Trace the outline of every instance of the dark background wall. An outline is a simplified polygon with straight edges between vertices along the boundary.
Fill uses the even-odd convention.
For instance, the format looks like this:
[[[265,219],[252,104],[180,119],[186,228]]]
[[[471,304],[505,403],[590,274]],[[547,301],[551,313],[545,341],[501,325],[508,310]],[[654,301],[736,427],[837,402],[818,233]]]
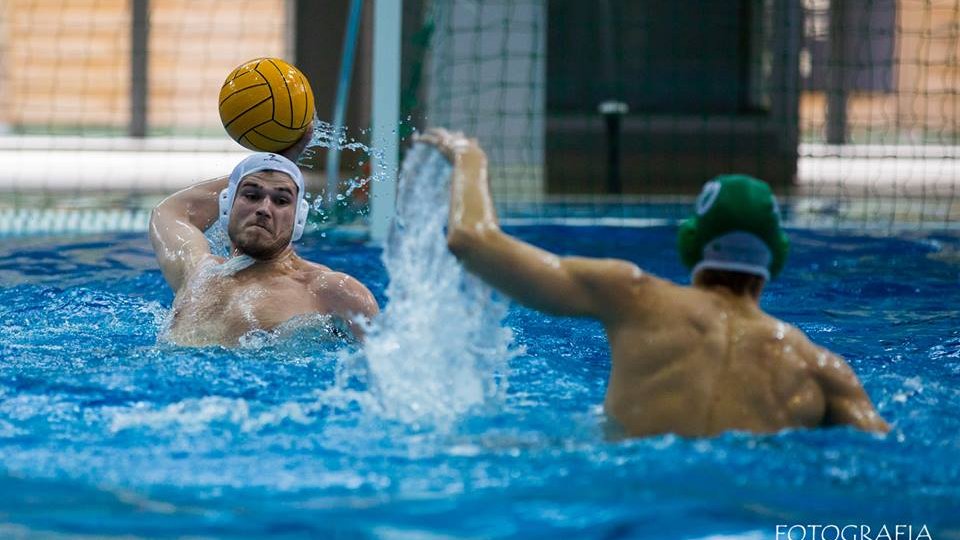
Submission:
[[[797,129],[795,94],[798,81],[785,75],[796,63],[799,42],[792,47],[784,34],[792,31],[783,22],[792,1],[765,3],[758,0],[602,0],[595,2],[552,0],[548,1],[547,84],[547,144],[548,190],[553,193],[604,193],[607,189],[604,180],[606,146],[604,122],[596,110],[601,101],[615,99],[625,102],[631,110],[623,120],[622,145],[623,192],[695,192],[704,181],[719,173],[736,171],[757,175],[777,185],[790,185],[795,174]],[[800,20],[792,20],[793,31],[799,36]],[[793,106],[784,108],[793,92]],[[771,55],[770,50],[787,51]]]
[[[332,122],[341,62],[344,35],[349,11],[350,0],[297,0],[294,7],[295,31],[294,44],[296,64],[310,80],[315,97],[318,117],[322,120]],[[372,34],[372,2],[365,2],[354,67],[348,106],[344,123],[352,128],[349,134],[358,138],[362,137],[358,130],[369,126]],[[353,169],[362,155],[345,152],[341,160],[342,168]],[[321,151],[317,157],[321,165],[325,159],[325,153]]]

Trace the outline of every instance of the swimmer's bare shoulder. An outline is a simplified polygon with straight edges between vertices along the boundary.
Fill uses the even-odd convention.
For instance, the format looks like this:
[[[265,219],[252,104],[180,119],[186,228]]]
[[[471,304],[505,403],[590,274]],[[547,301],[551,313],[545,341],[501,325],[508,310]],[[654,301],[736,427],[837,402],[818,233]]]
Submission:
[[[379,307],[372,293],[360,281],[346,273],[335,271],[326,266],[304,260],[306,264],[303,269],[302,278],[309,292],[315,296],[319,304],[348,323],[356,336],[362,338],[362,330],[353,322],[358,315],[370,320],[379,313]]]
[[[822,426],[850,425],[866,431],[885,433],[891,428],[878,413],[853,370],[842,357],[814,343],[798,328],[788,325],[786,340],[797,351],[805,366],[808,373],[819,386],[825,401],[825,410],[822,422]]]
[[[593,314],[606,323],[629,322],[634,323],[656,314],[657,308],[667,296],[681,288],[669,281],[658,277],[629,261],[611,258],[603,259],[580,257],[564,257],[561,263],[572,278],[580,284],[578,292],[592,300],[596,305]]]

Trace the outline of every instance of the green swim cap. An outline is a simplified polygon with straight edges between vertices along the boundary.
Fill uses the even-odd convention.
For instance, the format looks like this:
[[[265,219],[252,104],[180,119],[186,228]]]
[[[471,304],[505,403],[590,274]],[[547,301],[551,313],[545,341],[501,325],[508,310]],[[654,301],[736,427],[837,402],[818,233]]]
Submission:
[[[678,248],[683,263],[695,273],[703,268],[743,272],[760,276],[767,280],[778,275],[783,268],[790,243],[780,227],[779,207],[768,185],[764,182],[746,175],[721,175],[705,184],[696,202],[696,215],[681,224],[678,234]]]

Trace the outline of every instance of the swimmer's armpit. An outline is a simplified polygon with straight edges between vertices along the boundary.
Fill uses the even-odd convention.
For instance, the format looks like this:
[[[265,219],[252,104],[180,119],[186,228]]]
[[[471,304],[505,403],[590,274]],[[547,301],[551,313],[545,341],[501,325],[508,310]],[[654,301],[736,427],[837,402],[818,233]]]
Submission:
[[[825,395],[826,409],[823,425],[850,425],[866,431],[885,433],[890,431],[890,426],[879,414],[853,371],[844,359],[824,349],[820,349],[816,366],[817,378]]]

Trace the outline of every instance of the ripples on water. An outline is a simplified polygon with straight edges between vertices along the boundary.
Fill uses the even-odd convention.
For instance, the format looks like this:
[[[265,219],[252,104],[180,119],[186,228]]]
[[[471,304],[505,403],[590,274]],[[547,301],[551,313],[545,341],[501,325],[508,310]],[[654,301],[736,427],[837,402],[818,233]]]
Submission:
[[[884,439],[846,429],[789,432],[761,437],[733,433],[706,441],[669,436],[621,442],[604,440],[600,409],[610,364],[601,327],[593,322],[545,317],[514,306],[506,314],[517,354],[502,367],[507,384],[487,396],[493,407],[451,407],[450,422],[435,423],[432,415],[380,414],[356,347],[332,343],[320,324],[306,324],[287,338],[260,335],[244,349],[180,348],[157,343],[157,334],[172,300],[144,237],[128,235],[54,239],[3,239],[0,257],[0,537],[42,531],[83,534],[327,537],[337,533],[349,537],[541,537],[545,536],[698,538],[713,535],[770,538],[778,523],[927,523],[938,538],[957,534],[960,503],[960,352],[958,264],[954,238],[887,239],[794,231],[794,251],[783,279],[770,285],[763,306],[848,358],[894,431]],[[522,237],[559,252],[626,256],[659,275],[684,281],[684,272],[675,260],[673,228],[623,230],[540,227],[516,230]],[[378,250],[358,245],[332,243],[312,236],[300,247],[304,257],[357,274],[385,306],[388,280]],[[423,351],[444,341],[446,326],[404,336],[403,348],[418,340]],[[402,369],[402,348],[383,363],[384,369]],[[423,376],[427,363],[406,373]],[[431,389],[444,404],[453,398]]]

